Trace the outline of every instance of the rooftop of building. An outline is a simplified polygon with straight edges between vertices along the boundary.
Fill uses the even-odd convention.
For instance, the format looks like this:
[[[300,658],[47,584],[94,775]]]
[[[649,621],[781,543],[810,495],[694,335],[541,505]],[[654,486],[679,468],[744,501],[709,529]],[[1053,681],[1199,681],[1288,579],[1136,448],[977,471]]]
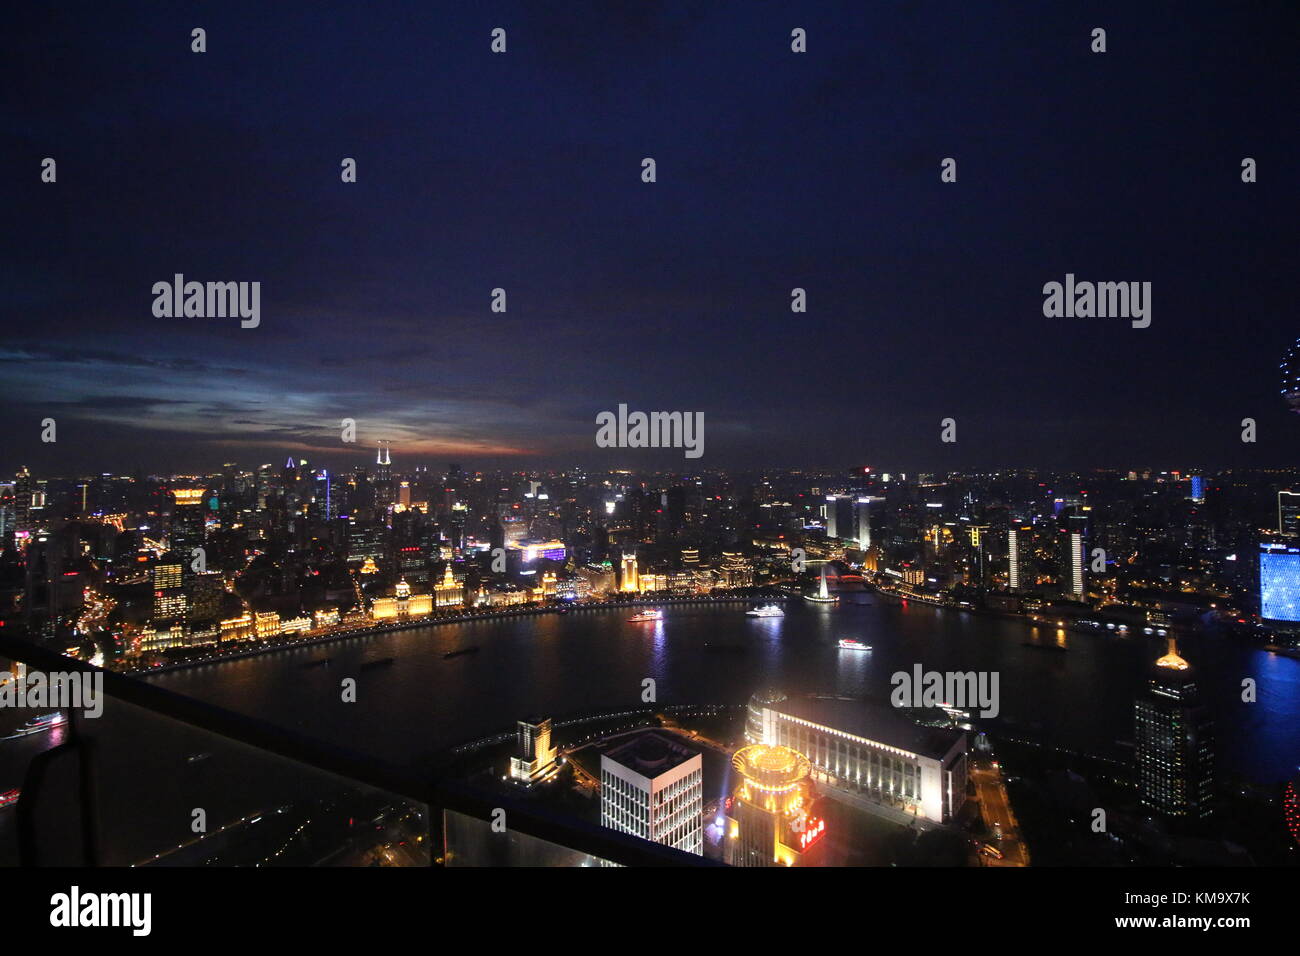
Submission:
[[[607,758],[647,778],[654,778],[699,755],[698,751],[661,732],[647,731],[617,745],[602,755]]]
[[[942,760],[964,734],[960,729],[917,725],[888,704],[868,699],[811,696],[790,698],[768,706],[783,714],[922,756]]]

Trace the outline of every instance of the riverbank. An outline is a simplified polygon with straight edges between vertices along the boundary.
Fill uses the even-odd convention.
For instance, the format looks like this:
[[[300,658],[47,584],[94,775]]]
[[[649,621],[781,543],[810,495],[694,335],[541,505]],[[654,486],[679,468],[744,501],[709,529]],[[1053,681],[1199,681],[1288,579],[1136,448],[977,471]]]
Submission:
[[[529,616],[575,614],[621,608],[696,605],[740,604],[791,600],[785,595],[766,593],[757,595],[636,598],[546,606],[527,606],[487,610],[466,611],[458,614],[439,614],[312,634],[296,640],[280,640],[233,648],[227,651],[216,650],[208,654],[146,668],[128,668],[120,672],[133,676],[167,673],[205,665],[343,641],[349,641],[413,629]]]

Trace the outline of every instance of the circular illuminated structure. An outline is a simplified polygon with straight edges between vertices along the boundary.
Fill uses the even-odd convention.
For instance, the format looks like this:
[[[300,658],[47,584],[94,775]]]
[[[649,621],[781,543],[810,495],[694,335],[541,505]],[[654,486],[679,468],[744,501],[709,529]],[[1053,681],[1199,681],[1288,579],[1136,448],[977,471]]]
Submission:
[[[805,756],[785,746],[757,744],[743,747],[735,753],[732,760],[733,768],[741,775],[747,798],[756,802],[769,803],[762,796],[772,797],[777,806],[772,809],[785,810],[783,797],[787,795],[801,796],[802,785],[809,779],[811,772],[810,762]]]
[[[1288,348],[1280,367],[1281,387],[1281,394],[1292,412],[1300,413],[1300,338]]]
[[[785,746],[758,744],[743,747],[733,755],[732,764],[739,778],[736,790],[728,805],[731,823],[726,857],[729,864],[742,866],[805,865],[809,858],[805,854],[817,844],[826,831],[825,819],[809,814],[816,794],[812,783],[810,761],[802,754]]]

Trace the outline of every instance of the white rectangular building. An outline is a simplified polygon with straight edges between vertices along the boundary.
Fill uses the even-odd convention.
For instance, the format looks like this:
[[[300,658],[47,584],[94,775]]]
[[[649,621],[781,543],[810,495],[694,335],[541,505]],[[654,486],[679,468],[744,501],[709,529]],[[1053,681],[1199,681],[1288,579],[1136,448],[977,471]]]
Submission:
[[[601,756],[601,822],[603,826],[699,855],[703,854],[703,796],[701,755],[670,735],[656,731],[647,731],[615,746]]]

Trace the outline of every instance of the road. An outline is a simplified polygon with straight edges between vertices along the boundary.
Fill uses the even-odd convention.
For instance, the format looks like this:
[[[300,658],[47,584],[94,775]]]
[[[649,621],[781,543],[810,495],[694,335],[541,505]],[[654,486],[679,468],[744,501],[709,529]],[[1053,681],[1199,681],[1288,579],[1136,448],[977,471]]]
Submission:
[[[1003,853],[1003,859],[997,859],[981,853],[981,859],[987,866],[1029,866],[1029,854],[1024,844],[997,764],[986,760],[974,759],[970,767],[970,775],[976,786],[978,799],[985,824],[992,831],[996,824],[1001,830],[1001,842],[993,841]]]

